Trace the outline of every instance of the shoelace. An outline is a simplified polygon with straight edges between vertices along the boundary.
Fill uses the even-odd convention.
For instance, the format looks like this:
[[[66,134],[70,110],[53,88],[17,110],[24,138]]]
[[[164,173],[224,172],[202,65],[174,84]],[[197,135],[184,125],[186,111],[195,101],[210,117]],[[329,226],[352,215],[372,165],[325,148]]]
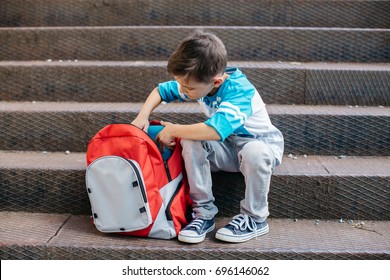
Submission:
[[[239,214],[235,216],[234,216],[232,220],[229,224],[233,226],[233,227],[242,231],[249,229],[255,236],[255,234],[257,227],[256,223],[247,215],[245,214]]]
[[[196,218],[196,219],[192,221],[189,227],[191,228],[195,228],[196,230],[200,231],[201,228],[204,222],[205,221],[199,218]]]

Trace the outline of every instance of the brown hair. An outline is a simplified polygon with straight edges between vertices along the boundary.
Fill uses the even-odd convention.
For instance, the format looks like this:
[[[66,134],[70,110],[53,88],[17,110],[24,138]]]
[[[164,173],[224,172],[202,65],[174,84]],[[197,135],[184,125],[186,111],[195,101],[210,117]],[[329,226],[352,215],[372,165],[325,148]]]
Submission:
[[[223,74],[227,65],[227,53],[223,42],[214,34],[201,30],[197,30],[182,41],[169,58],[167,68],[169,73],[176,76],[182,76],[185,80],[194,79],[198,82],[203,82],[208,83],[218,74]]]

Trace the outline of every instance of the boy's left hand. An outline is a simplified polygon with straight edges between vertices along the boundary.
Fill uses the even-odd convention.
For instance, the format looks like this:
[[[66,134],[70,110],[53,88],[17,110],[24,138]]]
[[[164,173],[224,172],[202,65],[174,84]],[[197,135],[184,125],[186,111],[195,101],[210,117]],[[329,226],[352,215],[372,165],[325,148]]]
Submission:
[[[173,123],[161,121],[161,125],[165,126],[164,127],[157,136],[155,140],[161,143],[165,146],[169,148],[173,148],[176,144],[175,139],[172,134],[172,130],[174,125]]]

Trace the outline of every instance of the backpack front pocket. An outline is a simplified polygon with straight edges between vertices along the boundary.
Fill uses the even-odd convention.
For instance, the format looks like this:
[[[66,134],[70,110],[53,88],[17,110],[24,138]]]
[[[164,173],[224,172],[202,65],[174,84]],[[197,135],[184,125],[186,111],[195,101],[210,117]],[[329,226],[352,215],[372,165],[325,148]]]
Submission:
[[[94,223],[98,230],[102,232],[126,232],[140,230],[146,228],[152,223],[152,219],[150,211],[142,173],[139,164],[135,161],[116,156],[105,156],[97,159],[88,166],[86,173],[86,183],[88,195],[91,205]]]

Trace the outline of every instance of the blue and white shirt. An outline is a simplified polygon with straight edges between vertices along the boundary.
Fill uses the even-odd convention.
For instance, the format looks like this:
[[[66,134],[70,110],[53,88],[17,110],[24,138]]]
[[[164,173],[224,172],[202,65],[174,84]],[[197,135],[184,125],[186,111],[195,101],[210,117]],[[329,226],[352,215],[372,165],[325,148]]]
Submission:
[[[215,129],[221,137],[221,141],[224,141],[228,136],[233,135],[260,139],[270,145],[276,157],[280,164],[283,152],[284,143],[282,134],[271,122],[263,101],[254,86],[248,80],[244,74],[238,68],[228,68],[226,71],[229,76],[220,87],[217,93],[211,96],[206,96],[197,100],[202,107],[208,119],[204,122]],[[179,92],[179,84],[175,81],[167,81],[169,82],[160,83],[158,87],[162,100],[168,103],[175,100],[186,101],[191,100],[184,94]]]

